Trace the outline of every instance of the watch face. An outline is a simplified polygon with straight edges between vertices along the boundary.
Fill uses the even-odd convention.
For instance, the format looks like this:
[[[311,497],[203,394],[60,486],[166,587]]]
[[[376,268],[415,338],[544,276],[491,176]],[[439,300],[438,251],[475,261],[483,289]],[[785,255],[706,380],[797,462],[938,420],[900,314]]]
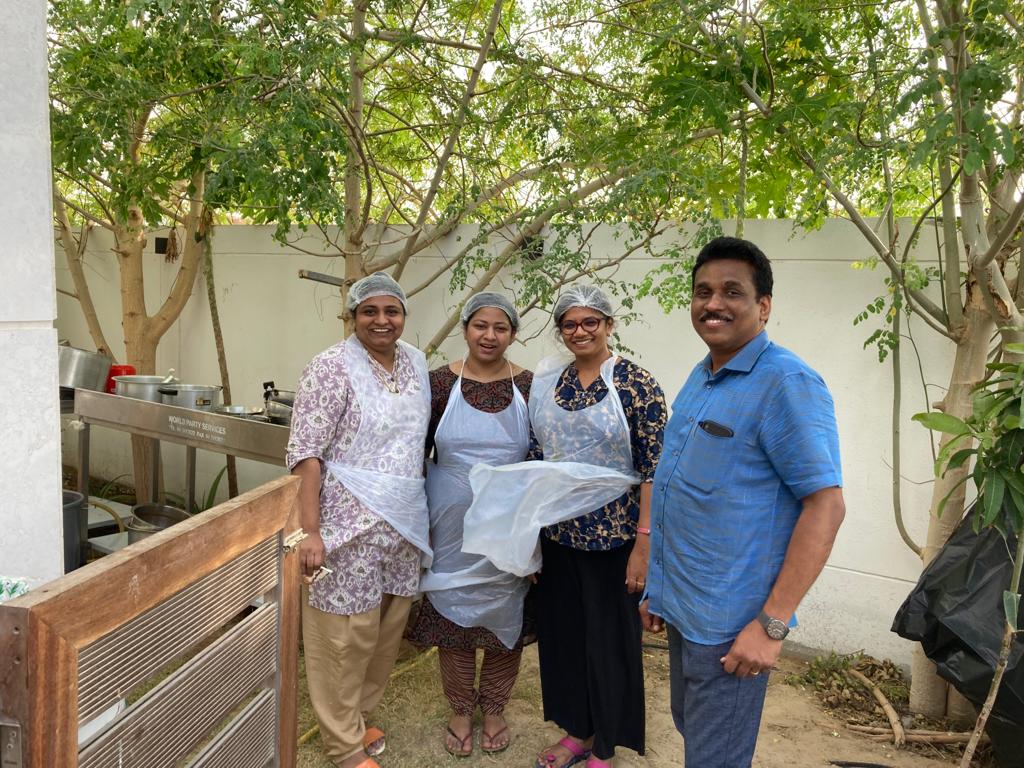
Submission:
[[[783,640],[788,633],[788,628],[785,623],[780,620],[774,618],[769,620],[765,628],[766,632],[771,639],[776,640]]]

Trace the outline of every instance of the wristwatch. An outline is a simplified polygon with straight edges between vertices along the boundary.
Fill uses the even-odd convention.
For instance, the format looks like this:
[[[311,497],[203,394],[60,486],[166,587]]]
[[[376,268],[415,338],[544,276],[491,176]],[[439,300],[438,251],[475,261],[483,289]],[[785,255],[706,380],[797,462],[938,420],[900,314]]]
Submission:
[[[768,616],[762,609],[757,618],[758,622],[761,624],[769,638],[779,641],[785,639],[789,632],[789,628],[785,622],[777,618]]]

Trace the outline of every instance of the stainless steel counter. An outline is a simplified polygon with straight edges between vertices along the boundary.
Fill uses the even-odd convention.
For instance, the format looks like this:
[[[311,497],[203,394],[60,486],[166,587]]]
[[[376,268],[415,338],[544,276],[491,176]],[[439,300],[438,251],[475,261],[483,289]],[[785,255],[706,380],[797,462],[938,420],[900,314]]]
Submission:
[[[162,441],[186,446],[186,486],[185,501],[189,511],[194,507],[196,450],[200,449],[276,465],[284,466],[289,431],[288,427],[184,408],[99,392],[77,389],[75,393],[74,413],[83,426],[79,433],[79,491],[88,496],[90,439],[90,431],[93,426],[109,428],[148,438],[153,440],[152,501],[158,501],[159,475],[159,446]],[[97,548],[108,552],[112,542],[104,542]],[[89,542],[83,539],[83,562]],[[83,525],[80,530],[86,535],[87,526]]]

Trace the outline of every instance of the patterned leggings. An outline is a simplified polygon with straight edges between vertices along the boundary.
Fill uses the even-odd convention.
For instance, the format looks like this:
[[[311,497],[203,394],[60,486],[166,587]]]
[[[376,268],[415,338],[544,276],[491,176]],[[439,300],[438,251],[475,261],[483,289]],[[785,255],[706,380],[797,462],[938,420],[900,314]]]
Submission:
[[[477,705],[485,715],[500,715],[506,706],[518,674],[522,650],[504,651],[484,649],[478,691],[474,687],[476,672],[476,651],[472,649],[452,649],[438,648],[442,684],[445,695],[456,715],[471,716]]]

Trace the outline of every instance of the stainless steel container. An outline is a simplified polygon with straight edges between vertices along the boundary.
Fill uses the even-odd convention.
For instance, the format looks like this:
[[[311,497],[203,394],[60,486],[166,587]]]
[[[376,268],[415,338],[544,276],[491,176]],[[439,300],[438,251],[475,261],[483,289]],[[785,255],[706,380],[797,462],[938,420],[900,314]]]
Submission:
[[[218,414],[238,417],[241,418],[251,419],[256,416],[261,416],[265,414],[262,408],[255,408],[243,405],[220,405],[213,408],[213,411]]]
[[[95,352],[91,352],[61,344],[59,348],[58,360],[59,364],[59,385],[68,388],[78,388],[99,391],[105,391],[109,370],[114,361],[108,356]]]
[[[219,404],[222,387],[214,385],[176,384],[167,384],[158,388],[162,404],[204,411],[211,411]]]
[[[147,503],[137,505],[132,508],[132,516],[126,526],[129,543],[133,543],[179,522],[186,520],[190,517],[184,510],[174,507],[157,503]]]
[[[281,425],[290,426],[293,412],[293,407],[271,400],[266,400],[265,414],[269,419],[273,423]]]
[[[160,387],[172,385],[164,383],[167,377],[151,375],[125,375],[114,377],[116,395],[160,403],[161,401]]]

